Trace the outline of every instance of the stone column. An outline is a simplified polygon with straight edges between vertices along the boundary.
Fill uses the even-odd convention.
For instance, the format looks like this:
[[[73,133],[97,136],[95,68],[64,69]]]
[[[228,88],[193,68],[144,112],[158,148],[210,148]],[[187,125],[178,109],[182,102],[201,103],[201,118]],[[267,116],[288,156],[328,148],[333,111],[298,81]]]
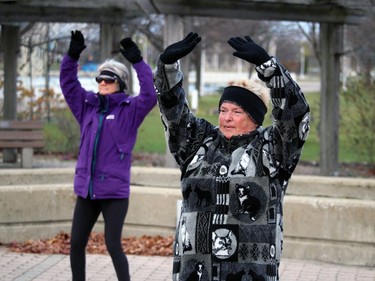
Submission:
[[[15,25],[2,25],[1,33],[1,37],[4,54],[4,96],[3,113],[4,111],[3,120],[16,120],[17,116],[17,69],[18,63],[17,63],[19,51],[20,39],[20,27]],[[17,153],[16,149],[3,149],[3,162],[10,163],[15,163],[17,160]]]
[[[322,63],[321,68],[321,86],[320,109],[320,174],[326,176],[338,176],[338,158],[339,144],[338,140],[339,130],[339,102],[340,80],[340,61],[343,44],[343,25],[339,24],[325,23],[320,23],[320,41],[321,59]]]
[[[184,34],[182,33],[184,32],[183,27],[184,27],[183,22],[183,18],[179,16],[171,15],[167,15],[165,24],[164,29],[164,47],[166,47],[171,44],[183,39]],[[177,165],[174,159],[170,153],[167,146],[166,150],[165,165],[167,167],[177,167]],[[188,85],[184,82],[186,87],[188,87]],[[188,75],[188,72],[183,74]]]

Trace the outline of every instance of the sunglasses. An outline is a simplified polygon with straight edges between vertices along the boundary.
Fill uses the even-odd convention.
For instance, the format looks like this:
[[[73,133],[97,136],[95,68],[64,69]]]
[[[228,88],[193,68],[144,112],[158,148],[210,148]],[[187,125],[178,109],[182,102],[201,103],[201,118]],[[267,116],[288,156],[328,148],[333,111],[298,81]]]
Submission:
[[[97,83],[100,84],[103,80],[105,83],[106,84],[112,84],[116,82],[118,80],[114,78],[107,78],[109,77],[105,78],[101,77],[97,77],[95,78]]]

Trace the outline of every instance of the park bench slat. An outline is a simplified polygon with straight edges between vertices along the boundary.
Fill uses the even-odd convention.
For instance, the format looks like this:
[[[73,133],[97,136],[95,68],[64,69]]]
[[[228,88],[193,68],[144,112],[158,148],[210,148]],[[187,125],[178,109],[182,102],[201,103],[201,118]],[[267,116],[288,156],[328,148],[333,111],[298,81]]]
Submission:
[[[0,129],[0,140],[15,141],[21,140],[25,142],[36,140],[43,140],[44,138],[43,133],[41,130],[35,131],[36,130],[14,131],[1,131]]]
[[[34,129],[43,129],[43,122],[41,121],[21,121],[5,120],[1,120],[0,123],[0,129],[3,130],[12,130],[19,129],[23,130]]]
[[[0,140],[0,148],[21,148],[25,147],[32,148],[42,148],[44,145],[44,141],[29,141],[25,142],[19,141],[4,141]]]

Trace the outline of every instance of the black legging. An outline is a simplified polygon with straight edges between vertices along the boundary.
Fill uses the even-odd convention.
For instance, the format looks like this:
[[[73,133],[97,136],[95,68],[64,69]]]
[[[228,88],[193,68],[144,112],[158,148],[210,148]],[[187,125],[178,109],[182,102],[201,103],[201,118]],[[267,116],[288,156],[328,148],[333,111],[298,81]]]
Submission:
[[[105,225],[105,241],[107,249],[111,257],[117,276],[118,280],[123,281],[130,281],[128,261],[122,247],[121,240],[123,224],[128,210],[128,199],[115,199],[93,200],[77,197],[74,213],[71,234],[71,241],[70,258],[73,281],[78,281],[85,280],[85,269],[86,265],[85,254],[85,250],[90,233],[100,214],[102,211]]]

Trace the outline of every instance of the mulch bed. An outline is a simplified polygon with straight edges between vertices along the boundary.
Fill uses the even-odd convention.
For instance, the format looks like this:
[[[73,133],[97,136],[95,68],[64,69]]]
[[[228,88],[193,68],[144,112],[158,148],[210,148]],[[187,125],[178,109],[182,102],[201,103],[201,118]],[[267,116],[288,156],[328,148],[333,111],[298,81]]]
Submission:
[[[130,237],[122,239],[122,243],[125,253],[131,255],[156,256],[172,256],[173,237],[149,236],[144,235],[140,237]],[[61,254],[68,255],[70,251],[70,235],[66,233],[62,232],[52,238],[41,240],[30,240],[16,244],[16,242],[5,245],[11,252],[41,254]],[[85,252],[92,254],[108,254],[105,244],[104,235],[103,233],[92,232]]]

